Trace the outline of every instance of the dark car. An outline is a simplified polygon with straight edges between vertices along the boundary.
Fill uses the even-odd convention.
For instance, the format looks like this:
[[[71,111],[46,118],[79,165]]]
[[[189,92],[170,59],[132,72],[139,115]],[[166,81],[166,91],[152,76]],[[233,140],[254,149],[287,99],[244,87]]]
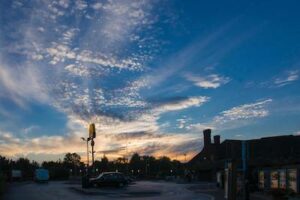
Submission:
[[[132,176],[127,176],[129,175],[125,176],[126,179],[128,184],[133,184],[134,183],[136,178]]]
[[[90,184],[94,186],[114,186],[121,187],[127,184],[128,184],[128,182],[126,178],[122,173],[116,172],[103,172],[105,173],[101,173],[98,177],[94,178],[90,178]]]

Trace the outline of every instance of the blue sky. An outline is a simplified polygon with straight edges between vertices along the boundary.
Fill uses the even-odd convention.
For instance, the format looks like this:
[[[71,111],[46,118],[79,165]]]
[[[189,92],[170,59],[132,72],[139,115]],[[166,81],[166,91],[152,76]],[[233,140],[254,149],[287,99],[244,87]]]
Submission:
[[[249,139],[277,135],[300,134],[300,80],[300,24],[299,1],[181,1],[177,0],[129,1],[93,1],[75,0],[35,1],[1,1],[0,7],[0,154],[15,158],[23,156],[40,161],[60,158],[65,152],[77,152],[84,158],[84,144],[79,138],[87,135],[88,123],[95,122],[97,130],[96,148],[98,158],[105,153],[111,159],[121,156],[129,156],[135,152],[159,156],[164,155],[183,160],[185,152],[189,158],[202,149],[202,129],[213,128],[213,134],[220,134],[222,139]]]

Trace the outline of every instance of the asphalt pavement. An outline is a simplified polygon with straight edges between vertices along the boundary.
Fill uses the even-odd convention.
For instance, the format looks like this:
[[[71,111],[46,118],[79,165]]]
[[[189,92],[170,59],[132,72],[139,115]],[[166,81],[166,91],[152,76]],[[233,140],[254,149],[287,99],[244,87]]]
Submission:
[[[60,182],[54,181],[47,184],[38,184],[33,182],[19,183],[14,183],[10,185],[7,192],[4,196],[4,200],[51,200],[75,200],[88,199],[92,200],[97,199],[97,200],[102,199],[104,200],[109,199],[154,199],[152,200],[160,199],[164,200],[166,199],[179,200],[183,199],[187,200],[212,200],[212,197],[204,194],[200,194],[192,191],[187,188],[191,185],[183,184],[178,184],[171,182],[163,182],[139,181],[135,184],[122,188],[94,188],[82,190],[80,185],[72,184],[68,184],[65,182]]]

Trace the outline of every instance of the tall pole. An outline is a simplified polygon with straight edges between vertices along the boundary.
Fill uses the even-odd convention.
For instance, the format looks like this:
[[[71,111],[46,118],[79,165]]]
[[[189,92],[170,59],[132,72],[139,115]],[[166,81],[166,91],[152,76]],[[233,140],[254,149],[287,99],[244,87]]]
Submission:
[[[89,137],[87,138],[81,137],[82,140],[86,142],[87,146],[87,161],[86,165],[87,169],[87,173],[88,175],[88,171],[89,169],[88,170],[89,166],[89,152],[88,143],[90,139]]]
[[[247,164],[247,145],[246,141],[242,141],[242,155],[243,177],[243,199],[245,200],[249,200],[249,190],[248,185],[249,187],[248,178],[248,174],[247,169],[248,171]]]
[[[88,139],[86,140],[87,144],[87,171],[89,167],[89,155],[88,142],[89,140]]]
[[[95,170],[94,169],[94,142],[93,137],[91,141],[92,151],[92,166],[93,174]]]

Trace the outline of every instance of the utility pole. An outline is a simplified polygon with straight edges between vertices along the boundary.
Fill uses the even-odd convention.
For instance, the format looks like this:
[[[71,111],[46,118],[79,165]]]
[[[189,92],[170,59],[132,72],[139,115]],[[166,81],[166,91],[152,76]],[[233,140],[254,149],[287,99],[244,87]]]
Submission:
[[[247,153],[248,155],[247,149],[247,145],[246,141],[242,141],[242,157],[243,179],[243,200],[249,200],[249,188],[248,175],[247,158]]]
[[[89,167],[89,152],[88,145],[89,147],[88,142],[90,138],[87,138],[87,170]]]
[[[93,174],[95,172],[94,167],[94,144],[95,144],[93,139],[91,140],[92,152],[92,164]]]
[[[225,165],[227,165],[225,171],[225,193],[224,195],[225,199],[232,200],[236,200],[236,196],[237,178],[237,169],[236,162],[235,160],[231,160]]]
[[[148,175],[148,159],[146,159],[145,162],[146,163],[145,170],[146,178]]]

